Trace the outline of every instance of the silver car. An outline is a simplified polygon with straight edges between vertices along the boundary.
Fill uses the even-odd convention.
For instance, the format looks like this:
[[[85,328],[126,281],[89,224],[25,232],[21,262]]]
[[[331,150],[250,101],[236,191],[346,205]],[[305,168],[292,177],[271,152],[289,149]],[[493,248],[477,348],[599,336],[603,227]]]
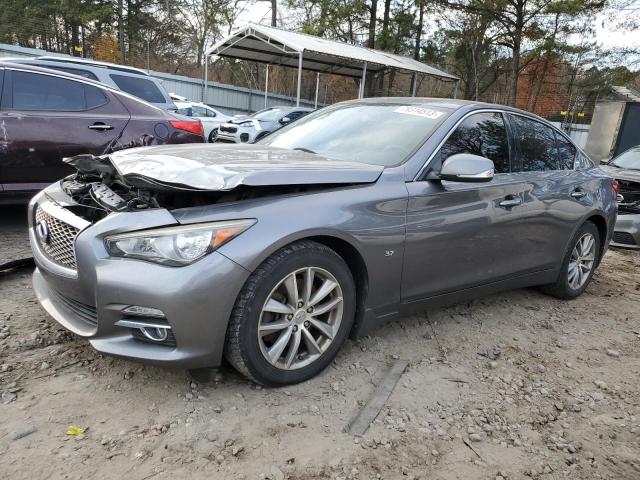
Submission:
[[[313,111],[312,109],[300,107],[270,107],[247,117],[241,117],[230,120],[220,126],[216,141],[228,143],[254,143],[272,132],[304,116]]]
[[[559,298],[572,299],[584,292],[611,238],[616,217],[616,196],[611,178],[598,169],[562,132],[538,117],[509,107],[451,100],[394,98],[357,100],[326,107],[278,131],[254,145],[189,145],[136,148],[101,157],[81,156],[66,160],[78,171],[35,196],[29,205],[30,238],[36,265],[32,286],[41,304],[62,326],[84,337],[100,352],[150,363],[193,369],[218,366],[224,356],[236,369],[259,384],[284,385],[306,380],[327,367],[347,338],[365,335],[378,325],[420,310],[514,288],[538,286]]]
[[[627,150],[611,160],[602,169],[617,180],[617,186],[619,195],[618,214],[611,245],[618,247],[632,249],[640,249],[640,145]]]

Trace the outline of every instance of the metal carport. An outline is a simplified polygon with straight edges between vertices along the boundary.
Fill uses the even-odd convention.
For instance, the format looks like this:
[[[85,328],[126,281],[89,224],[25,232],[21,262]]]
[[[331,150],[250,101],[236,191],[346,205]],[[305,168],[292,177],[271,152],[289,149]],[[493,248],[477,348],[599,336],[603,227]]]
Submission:
[[[249,24],[233,33],[208,50],[207,57],[211,55],[246,60],[274,65],[282,65],[298,69],[297,82],[297,104],[299,106],[302,70],[314,71],[318,73],[316,84],[316,103],[319,77],[321,73],[341,75],[361,79],[358,97],[364,97],[364,88],[367,73],[375,74],[389,68],[393,68],[413,74],[412,95],[415,96],[417,74],[423,74],[444,80],[457,82],[460,78],[410,58],[389,53],[300,33],[292,32],[273,27],[255,24]],[[265,96],[268,86],[268,82],[265,88]]]

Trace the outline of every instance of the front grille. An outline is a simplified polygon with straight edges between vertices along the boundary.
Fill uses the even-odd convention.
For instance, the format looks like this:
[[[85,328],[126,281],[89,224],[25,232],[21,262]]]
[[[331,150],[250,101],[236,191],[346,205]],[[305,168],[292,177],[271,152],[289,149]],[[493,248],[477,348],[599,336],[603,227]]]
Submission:
[[[80,320],[92,327],[97,327],[97,311],[95,306],[85,304],[76,300],[66,296],[59,292],[53,291],[56,298],[59,302],[69,310]]]
[[[233,127],[225,126],[224,125],[220,127],[220,131],[223,132],[229,133],[233,133],[237,132],[237,127]]]
[[[36,237],[41,249],[46,256],[59,265],[75,270],[76,268],[76,261],[74,249],[74,241],[79,231],[79,229],[62,221],[46,212],[39,205],[36,210],[35,219]]]
[[[618,244],[635,245],[637,244],[634,238],[630,233],[626,232],[614,232],[613,237],[613,241]]]

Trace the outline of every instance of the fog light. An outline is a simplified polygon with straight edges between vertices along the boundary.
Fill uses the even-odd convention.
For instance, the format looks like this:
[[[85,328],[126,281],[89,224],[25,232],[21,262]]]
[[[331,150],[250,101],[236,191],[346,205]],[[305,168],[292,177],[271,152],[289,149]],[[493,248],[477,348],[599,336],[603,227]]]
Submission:
[[[161,310],[153,308],[133,305],[122,309],[122,312],[128,315],[135,316],[149,317],[158,318],[165,318],[164,314]]]
[[[161,328],[157,327],[153,328],[144,327],[139,329],[145,337],[153,341],[158,342],[162,342],[167,340],[169,332],[169,328]]]

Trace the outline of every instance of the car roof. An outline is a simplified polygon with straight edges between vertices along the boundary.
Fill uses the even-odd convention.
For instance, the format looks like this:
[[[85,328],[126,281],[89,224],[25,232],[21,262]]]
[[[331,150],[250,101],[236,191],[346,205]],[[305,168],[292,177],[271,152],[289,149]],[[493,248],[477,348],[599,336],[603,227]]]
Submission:
[[[39,57],[29,58],[24,60],[34,60],[52,62],[70,64],[76,66],[83,66],[101,68],[120,71],[139,75],[150,76],[150,74],[144,70],[133,67],[120,65],[107,62],[103,62],[79,58],[72,58],[53,56],[37,56]]]
[[[58,70],[50,69],[43,67],[28,64],[14,63],[12,59],[8,61],[4,60],[0,61],[0,68],[7,68],[31,71],[68,78],[76,80],[80,80],[104,88],[116,91],[113,87],[104,83],[85,77]],[[120,92],[122,91],[116,90]]]
[[[525,115],[550,123],[546,120],[533,113],[524,110],[509,106],[500,104],[459,99],[426,97],[372,97],[369,98],[349,100],[341,103],[346,104],[356,104],[361,103],[382,105],[387,104],[401,104],[414,105],[418,104],[422,105],[427,104],[433,106],[438,106],[455,110],[466,108],[470,110],[477,109],[496,109]]]

